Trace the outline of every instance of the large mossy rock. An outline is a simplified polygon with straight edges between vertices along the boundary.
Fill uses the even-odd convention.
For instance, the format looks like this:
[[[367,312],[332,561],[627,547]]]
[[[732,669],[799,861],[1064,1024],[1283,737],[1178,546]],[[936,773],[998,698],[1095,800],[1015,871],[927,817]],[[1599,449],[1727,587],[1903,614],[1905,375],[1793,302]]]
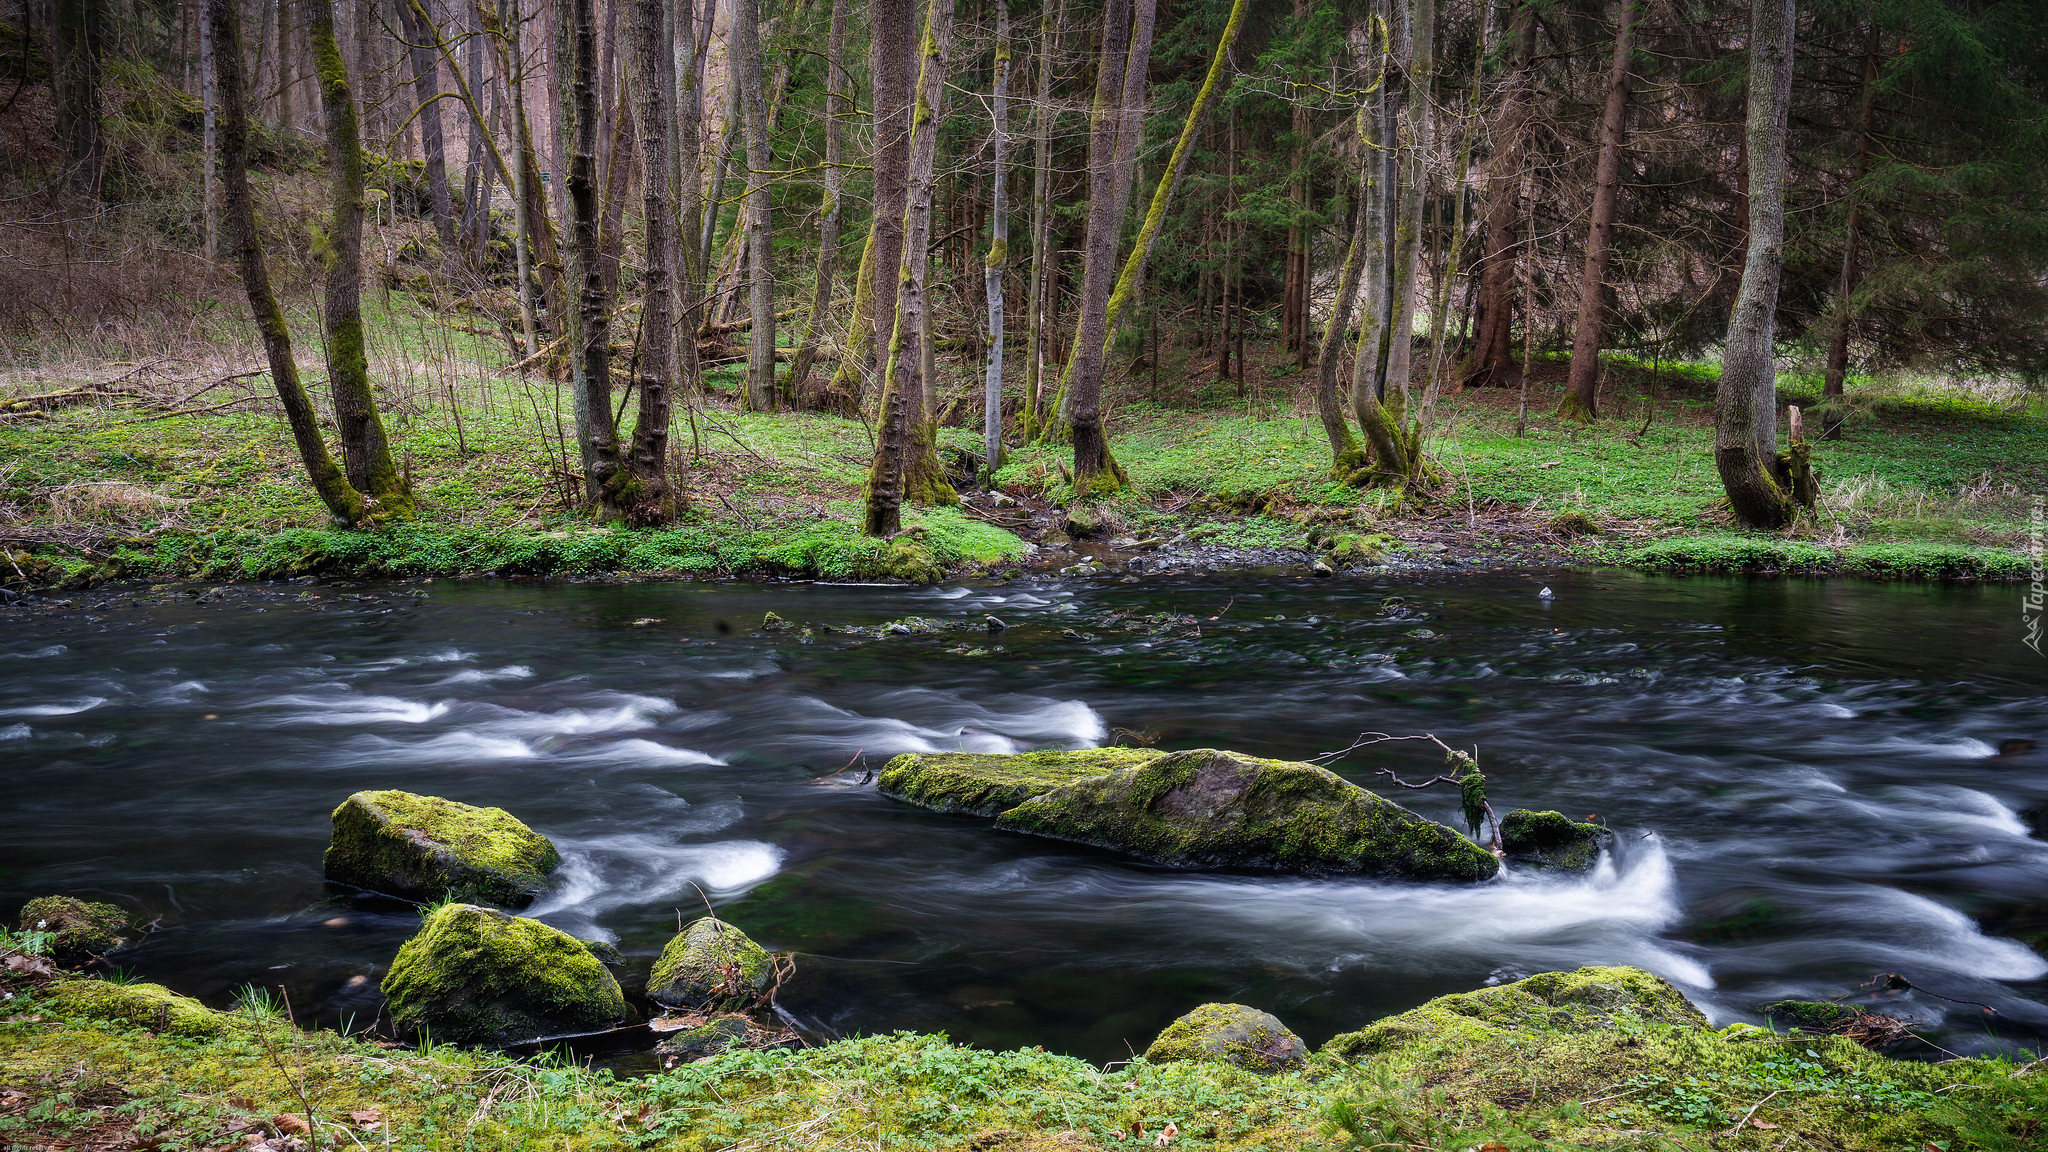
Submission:
[[[1074,782],[1030,798],[998,815],[998,828],[1113,849],[1169,866],[1243,869],[1312,875],[1367,875],[1429,880],[1477,881],[1495,876],[1500,865],[1486,850],[1450,830],[1314,765],[1256,758],[1211,748],[1160,756],[1142,764]]]
[[[128,914],[118,906],[87,902],[64,896],[48,896],[29,901],[23,908],[18,921],[20,931],[49,933],[51,937],[47,950],[50,959],[61,965],[77,965],[114,950],[127,942],[123,934],[128,928]]]
[[[553,843],[501,809],[469,805],[440,798],[392,790],[357,792],[333,811],[333,834],[324,859],[325,875],[332,881],[416,901],[450,898],[518,908],[527,906],[546,890],[547,877],[561,864]]]
[[[1559,812],[1518,809],[1509,812],[1501,820],[1501,842],[1503,851],[1510,862],[1534,868],[1573,871],[1591,868],[1597,861],[1601,847],[1611,836],[1609,830],[1595,824],[1572,821]]]
[[[91,1019],[123,1024],[162,1034],[201,1038],[218,1037],[235,1018],[156,984],[118,984],[92,979],[74,979],[55,982],[37,993],[37,1007],[58,1017]]]
[[[474,905],[449,903],[431,912],[418,932],[401,947],[382,983],[394,1023],[403,1029],[425,1032],[438,1041],[505,1047],[544,1038],[593,1033],[614,1027],[629,1014],[618,980],[584,944],[545,923]]]
[[[1352,1062],[1416,1043],[1445,1049],[1472,1046],[1501,1035],[1522,1032],[1574,1033],[1617,1028],[1627,1022],[1706,1027],[1706,1019],[1677,989],[1654,974],[1632,967],[1584,967],[1575,971],[1544,973],[1501,986],[1439,997],[1411,1011],[1382,1019],[1363,1029],[1333,1037],[1320,1051]]]
[[[971,753],[910,753],[892,758],[884,767],[877,781],[882,794],[938,811],[992,817],[1055,788],[1151,762],[1165,754],[1156,750],[1115,747],[1077,750],[1050,750],[1010,755]]]
[[[708,916],[691,923],[671,939],[652,968],[648,982],[648,996],[656,1002],[674,1008],[725,1010],[754,1006],[767,991],[774,977],[774,962],[769,952],[736,926]]]
[[[1303,1041],[1271,1014],[1240,1004],[1211,1003],[1202,1005],[1171,1023],[1149,1046],[1144,1056],[1150,1061],[1219,1061],[1264,1074],[1274,1074],[1305,1062],[1308,1050]]]

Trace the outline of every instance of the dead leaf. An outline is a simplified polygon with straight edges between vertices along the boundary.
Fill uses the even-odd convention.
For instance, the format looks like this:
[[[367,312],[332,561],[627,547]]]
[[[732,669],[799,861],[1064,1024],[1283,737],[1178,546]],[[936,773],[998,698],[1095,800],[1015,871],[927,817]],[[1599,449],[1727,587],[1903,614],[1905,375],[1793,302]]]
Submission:
[[[1158,1133],[1155,1139],[1155,1146],[1164,1147],[1170,1145],[1178,1134],[1177,1125],[1170,1120]]]
[[[349,1116],[358,1125],[367,1127],[378,1125],[382,1121],[381,1110],[373,1108],[350,1112]]]
[[[301,1114],[283,1113],[273,1117],[272,1123],[280,1132],[295,1135],[305,1135],[310,1133],[311,1129],[305,1117]]]
[[[1752,1119],[1748,1122],[1748,1126],[1757,1129],[1770,1131],[1779,1130],[1781,1126],[1765,1121],[1756,1119]]]

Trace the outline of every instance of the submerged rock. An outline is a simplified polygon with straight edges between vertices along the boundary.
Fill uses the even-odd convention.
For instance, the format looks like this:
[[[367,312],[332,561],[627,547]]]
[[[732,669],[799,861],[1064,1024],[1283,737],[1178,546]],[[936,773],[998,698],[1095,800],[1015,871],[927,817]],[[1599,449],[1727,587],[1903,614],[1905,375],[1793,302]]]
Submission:
[[[1599,825],[1572,821],[1558,812],[1519,809],[1508,812],[1501,820],[1501,845],[1509,861],[1534,868],[1577,871],[1596,864],[1601,847],[1611,836],[1611,832]]]
[[[1656,1023],[1705,1028],[1708,1020],[1673,986],[1651,973],[1632,967],[1584,967],[1575,971],[1544,973],[1501,986],[1439,997],[1411,1011],[1381,1019],[1363,1029],[1333,1037],[1320,1051],[1351,1062],[1418,1042],[1446,1048],[1476,1044],[1492,1037],[1515,1032],[1574,1033],[1621,1027],[1623,1023]]]
[[[681,1061],[691,1061],[719,1054],[730,1049],[748,1047],[752,1028],[747,1018],[737,1014],[723,1014],[710,1017],[703,1023],[678,1029],[665,1036],[656,1046],[657,1055]]]
[[[753,1005],[767,992],[774,977],[774,962],[768,951],[733,925],[708,916],[693,922],[671,939],[652,968],[648,982],[648,997],[663,1005],[680,1008],[732,1009]]]
[[[947,753],[903,754],[889,760],[877,780],[882,794],[938,811],[993,816],[1061,786],[1151,762],[1165,754],[1156,750],[1114,747],[1065,751],[1051,750],[1018,754]]]
[[[382,983],[394,1023],[404,1029],[423,1031],[440,1041],[493,1046],[512,1045],[550,1037],[591,1033],[614,1027],[629,1013],[618,980],[584,944],[546,924],[477,905],[448,903],[430,912],[419,932],[401,947]]]
[[[43,932],[52,934],[46,951],[50,959],[61,965],[76,965],[117,949],[126,943],[124,933],[128,927],[128,914],[116,905],[92,903],[65,896],[49,896],[30,901],[21,911],[17,927],[23,932]]]
[[[1209,1003],[1198,1007],[1166,1027],[1145,1051],[1146,1060],[1157,1062],[1178,1060],[1226,1062],[1262,1074],[1276,1073],[1305,1062],[1308,1050],[1303,1041],[1271,1014],[1240,1004]]]
[[[333,835],[324,862],[327,879],[415,901],[455,898],[518,908],[525,907],[545,891],[547,878],[561,863],[553,843],[501,809],[469,805],[440,798],[389,790],[356,792],[332,812]]]
[[[1759,1011],[1771,1016],[1789,1021],[1795,1026],[1810,1031],[1829,1031],[1854,1021],[1860,1013],[1854,1008],[1836,1003],[1819,1001],[1783,1000],[1760,1006]]]
[[[1170,866],[1231,868],[1313,875],[1368,875],[1430,880],[1478,881],[1495,876],[1500,865],[1486,850],[1450,830],[1314,765],[1257,758],[1211,749],[1198,749],[1161,756],[1108,774],[1082,779],[1033,797],[999,814],[998,828],[1108,848]]]

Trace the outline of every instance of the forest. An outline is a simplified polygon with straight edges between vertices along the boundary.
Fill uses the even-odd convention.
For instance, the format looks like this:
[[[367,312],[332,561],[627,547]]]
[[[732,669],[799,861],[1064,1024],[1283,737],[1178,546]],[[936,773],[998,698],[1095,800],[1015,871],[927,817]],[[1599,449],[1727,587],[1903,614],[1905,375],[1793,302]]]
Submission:
[[[5,30],[7,176],[5,486],[17,584],[84,583],[116,571],[208,571],[282,531],[336,528],[703,527],[673,551],[686,571],[747,565],[794,539],[792,571],[918,571],[1015,558],[1015,543],[1164,542],[1384,554],[1421,539],[1476,557],[1550,550],[1664,565],[2017,572],[2044,460],[2039,382],[2048,357],[2048,32],[2036,5],[1918,0],[1788,6],[1718,4],[1109,2],[898,4],[705,0],[704,4],[23,0]],[[431,569],[424,545],[327,544],[321,562]],[[240,543],[188,540],[234,527]]]

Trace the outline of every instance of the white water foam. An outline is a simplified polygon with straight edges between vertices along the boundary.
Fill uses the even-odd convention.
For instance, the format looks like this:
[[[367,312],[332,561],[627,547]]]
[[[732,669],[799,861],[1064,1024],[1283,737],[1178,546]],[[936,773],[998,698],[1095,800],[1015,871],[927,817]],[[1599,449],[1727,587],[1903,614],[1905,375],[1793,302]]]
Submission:
[[[29,652],[0,652],[0,659],[30,659],[51,658],[62,654],[68,650],[67,645],[57,644],[46,646]]]
[[[289,695],[269,698],[256,703],[256,707],[296,709],[295,713],[272,720],[273,724],[345,725],[387,723],[421,724],[440,717],[449,710],[450,702],[444,701],[431,704],[397,697],[381,696],[359,696],[350,694],[331,697],[307,695]]]
[[[607,697],[621,702],[610,708],[584,709],[572,708],[550,713],[526,712],[510,709],[500,709],[500,717],[479,725],[481,730],[527,737],[592,734],[636,730],[653,726],[653,717],[676,713],[679,709],[673,700],[622,693],[605,693]]]
[[[23,717],[48,717],[72,715],[87,711],[106,703],[106,697],[89,696],[66,701],[4,709],[0,709],[0,717],[18,716]]]
[[[27,740],[32,734],[30,726],[26,724],[19,723],[0,728],[0,741]]]
[[[554,876],[554,891],[526,913],[584,938],[616,939],[614,935],[596,924],[604,913],[623,906],[677,904],[686,919],[694,918],[702,907],[697,888],[713,898],[735,894],[773,876],[780,868],[785,853],[773,844],[748,840],[679,845],[656,834],[627,834],[586,841],[555,839],[563,854],[563,865]]]
[[[436,682],[435,687],[460,684],[490,683],[502,680],[528,679],[534,676],[534,672],[530,667],[522,665],[511,665],[495,669],[471,669],[452,674]]]
[[[464,731],[441,734],[420,742],[405,742],[372,735],[358,737],[339,752],[336,762],[352,766],[382,766],[397,763],[462,763],[476,761],[531,759],[539,755],[533,748],[519,740],[486,736]]]
[[[611,763],[624,763],[642,766],[672,766],[723,765],[727,761],[698,751],[661,744],[648,739],[634,738],[606,744],[581,754],[575,759]]]

